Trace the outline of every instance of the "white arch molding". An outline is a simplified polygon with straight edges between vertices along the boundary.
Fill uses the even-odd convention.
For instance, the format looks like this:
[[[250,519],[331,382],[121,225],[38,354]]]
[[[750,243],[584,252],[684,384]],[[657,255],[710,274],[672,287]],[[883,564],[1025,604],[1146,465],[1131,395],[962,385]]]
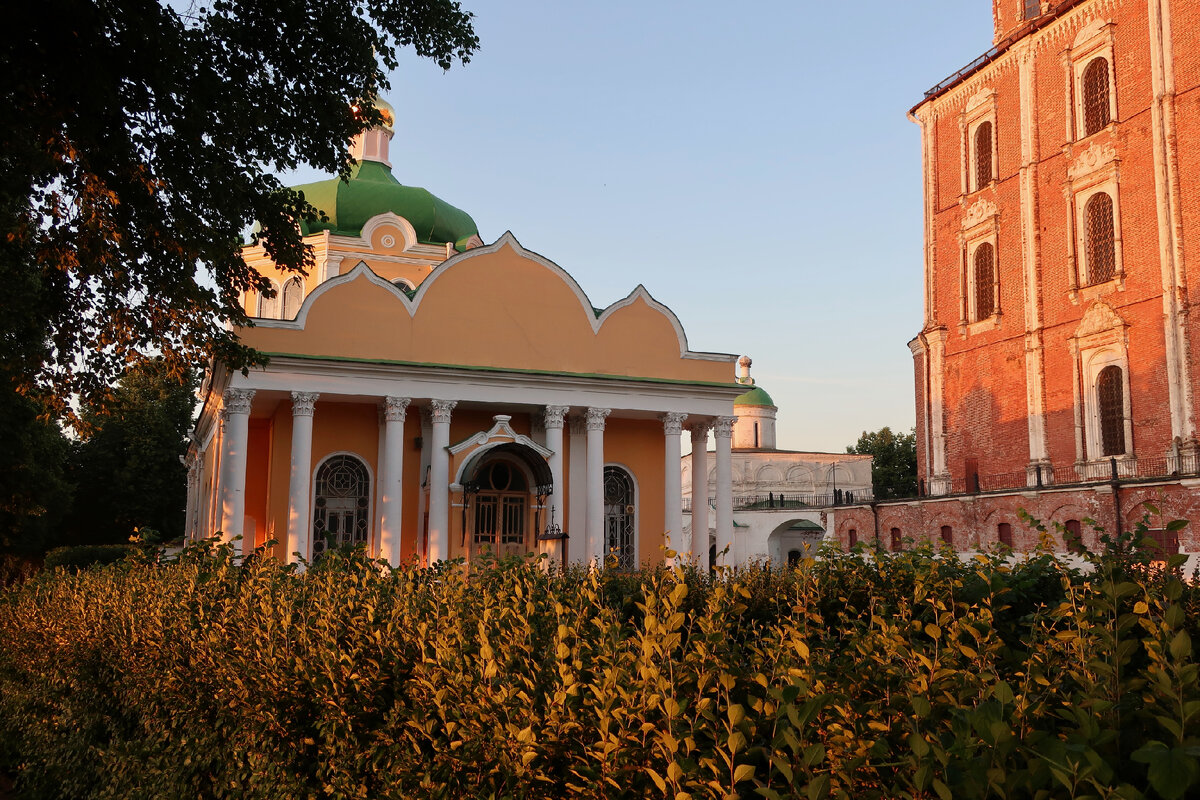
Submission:
[[[314,536],[313,524],[316,507],[316,477],[325,463],[338,456],[350,456],[361,462],[365,467],[370,484],[367,493],[368,502],[367,517],[369,524],[366,545],[367,552],[370,556],[377,551],[379,531],[374,523],[375,519],[376,496],[378,481],[369,461],[358,453],[346,450],[329,452],[315,464],[310,474],[310,487],[309,512],[306,524],[308,528],[308,552],[301,554],[305,560],[311,562],[313,556]]]

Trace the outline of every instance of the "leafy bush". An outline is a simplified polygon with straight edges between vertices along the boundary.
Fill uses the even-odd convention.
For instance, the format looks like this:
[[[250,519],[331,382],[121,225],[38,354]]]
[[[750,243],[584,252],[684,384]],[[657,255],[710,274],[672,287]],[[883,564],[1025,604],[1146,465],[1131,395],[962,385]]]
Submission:
[[[80,569],[95,565],[105,565],[119,561],[141,548],[128,544],[110,544],[108,545],[86,545],[58,547],[48,552],[44,560],[44,567],[49,570],[59,566],[69,569]]]
[[[4,594],[0,610],[0,766],[16,774],[21,797],[472,798],[885,798],[1186,797],[1200,792],[1200,685],[1193,649],[1200,590],[1144,557],[1134,535],[1112,539],[1089,573],[1073,571],[1047,555],[1012,564],[1000,555],[965,562],[928,548],[901,553],[828,551],[790,571],[750,568],[716,579],[687,568],[649,568],[635,574],[553,568],[515,558],[478,566],[390,569],[357,553],[334,553],[303,571],[262,557],[239,563],[227,548],[192,550],[167,566],[134,559],[114,568],[45,573]]]

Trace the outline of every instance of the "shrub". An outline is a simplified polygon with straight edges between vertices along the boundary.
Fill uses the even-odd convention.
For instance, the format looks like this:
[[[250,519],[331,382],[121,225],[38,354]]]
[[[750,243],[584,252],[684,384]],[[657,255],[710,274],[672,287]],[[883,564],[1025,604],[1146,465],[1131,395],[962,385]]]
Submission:
[[[1084,574],[1047,557],[1010,565],[1000,555],[964,562],[926,548],[903,553],[827,551],[789,571],[753,567],[716,579],[687,568],[648,568],[637,574],[549,568],[533,560],[505,559],[485,565],[390,569],[357,553],[332,553],[303,572],[265,557],[239,562],[228,548],[207,546],[166,565],[134,559],[114,568],[45,573],[4,594],[0,610],[0,764],[16,774],[22,797],[618,798],[792,798],[1185,797],[1200,791],[1200,683],[1192,648],[1200,590],[1144,559],[1122,538]]]
[[[121,560],[141,548],[129,544],[110,544],[106,545],[84,545],[59,547],[51,550],[45,555],[44,566],[47,570],[59,567],[76,570],[95,565],[107,565]]]

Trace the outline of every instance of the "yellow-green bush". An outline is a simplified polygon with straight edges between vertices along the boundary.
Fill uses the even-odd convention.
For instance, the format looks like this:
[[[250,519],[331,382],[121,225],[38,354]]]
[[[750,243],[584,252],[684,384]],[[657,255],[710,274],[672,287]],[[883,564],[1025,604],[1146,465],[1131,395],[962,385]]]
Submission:
[[[1200,791],[1200,682],[1190,640],[1196,623],[1197,589],[1117,544],[1089,576],[1069,571],[1047,556],[1009,567],[998,557],[965,564],[933,552],[827,554],[791,572],[751,569],[713,580],[689,570],[648,569],[638,573],[547,571],[538,563],[513,560],[475,568],[390,569],[357,555],[331,555],[303,572],[255,557],[240,565],[225,551],[189,553],[172,565],[134,561],[78,572],[47,573],[5,594],[0,605],[0,767],[15,775],[21,796],[121,798],[553,798],[640,797],[893,798],[1183,797]]]

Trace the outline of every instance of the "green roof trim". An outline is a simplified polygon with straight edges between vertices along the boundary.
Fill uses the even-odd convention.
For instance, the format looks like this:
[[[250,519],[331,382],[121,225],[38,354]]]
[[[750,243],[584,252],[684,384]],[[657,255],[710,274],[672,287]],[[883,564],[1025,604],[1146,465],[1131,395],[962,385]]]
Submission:
[[[328,216],[328,221],[301,222],[302,234],[307,235],[327,230],[338,235],[358,236],[369,219],[389,211],[407,220],[414,227],[419,243],[440,245],[451,244],[460,252],[466,249],[467,240],[478,235],[476,223],[466,212],[442,200],[423,188],[403,185],[393,175],[389,167],[381,162],[364,160],[353,167],[348,179],[334,178],[293,187],[310,203]]]
[[[564,371],[494,367],[475,365],[464,365],[384,359],[367,359],[350,357],[263,351],[261,354],[271,358],[293,358],[301,360],[370,364],[382,365],[465,370],[489,373],[524,375],[579,377],[604,380],[623,380],[655,384],[724,388],[735,388],[739,385],[722,382],[696,381],[651,377],[616,375],[600,373],[580,373]]]
[[[741,395],[734,400],[734,406],[741,406],[775,407],[773,400],[767,392],[761,388],[756,386],[749,391]]]

